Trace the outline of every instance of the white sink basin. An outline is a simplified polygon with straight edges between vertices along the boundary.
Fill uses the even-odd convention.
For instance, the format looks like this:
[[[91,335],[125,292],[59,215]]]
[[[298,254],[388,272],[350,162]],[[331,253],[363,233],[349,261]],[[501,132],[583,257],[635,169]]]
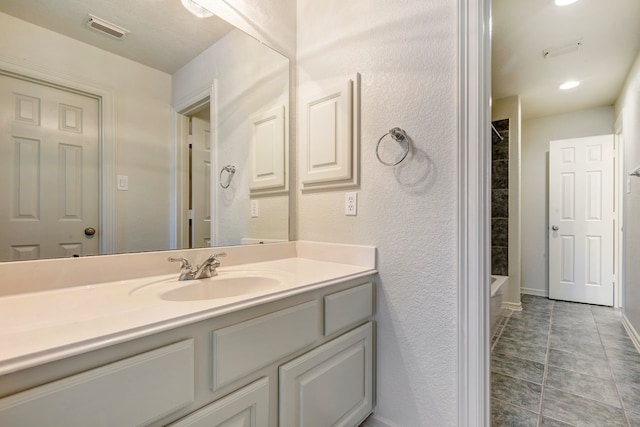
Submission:
[[[212,278],[181,282],[185,284],[180,287],[159,294],[161,299],[171,301],[187,301],[204,300],[226,298],[262,292],[277,288],[281,285],[281,281],[270,277],[226,277]]]
[[[166,301],[193,301],[229,298],[268,292],[281,288],[291,283],[292,276],[284,273],[268,271],[242,271],[237,270],[221,272],[214,277],[196,280],[178,281],[175,277],[148,282],[132,290],[129,295],[136,296],[151,295]]]

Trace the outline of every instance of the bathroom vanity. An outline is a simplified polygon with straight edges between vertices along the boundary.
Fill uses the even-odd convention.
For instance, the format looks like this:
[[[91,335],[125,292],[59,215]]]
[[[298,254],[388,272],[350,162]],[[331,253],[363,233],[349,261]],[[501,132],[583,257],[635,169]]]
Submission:
[[[143,276],[96,284],[90,284],[0,296],[0,426],[37,426],[42,425],[91,426],[296,426],[329,425],[357,426],[371,413],[374,399],[374,301],[375,249],[368,247],[291,242],[283,244],[228,248],[230,261],[218,269],[218,276],[198,281],[177,282],[178,273]],[[177,256],[204,257],[211,250],[176,251]],[[166,253],[141,255],[166,260]]]

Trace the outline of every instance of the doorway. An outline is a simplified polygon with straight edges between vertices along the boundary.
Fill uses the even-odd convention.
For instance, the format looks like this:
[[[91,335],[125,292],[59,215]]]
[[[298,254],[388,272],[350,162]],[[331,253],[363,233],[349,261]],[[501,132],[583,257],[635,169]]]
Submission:
[[[206,97],[178,113],[178,122],[182,125],[181,142],[178,146],[183,153],[184,163],[183,192],[184,196],[183,203],[184,208],[182,229],[184,230],[182,241],[182,248],[199,248],[213,246],[212,235],[212,205],[213,201],[212,172],[213,141],[211,127],[211,110],[210,97]]]

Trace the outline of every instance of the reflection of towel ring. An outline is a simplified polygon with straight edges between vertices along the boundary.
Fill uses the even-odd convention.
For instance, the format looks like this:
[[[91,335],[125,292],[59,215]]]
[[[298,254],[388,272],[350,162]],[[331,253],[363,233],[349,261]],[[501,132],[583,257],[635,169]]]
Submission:
[[[407,138],[406,132],[401,128],[395,127],[381,137],[378,141],[376,148],[376,155],[379,161],[383,164],[389,166],[394,166],[400,163],[405,159],[409,152],[409,142]],[[379,152],[380,148],[380,144],[387,135],[390,135],[392,139],[399,143],[399,144],[406,143],[406,147],[404,152],[400,159],[395,162],[387,162],[382,159]]]
[[[225,189],[228,188],[234,175],[236,171],[236,167],[232,165],[225,165],[221,170],[219,175],[220,183],[219,183],[221,187]],[[228,176],[226,185],[225,186],[222,182],[222,175],[225,171],[229,174]]]

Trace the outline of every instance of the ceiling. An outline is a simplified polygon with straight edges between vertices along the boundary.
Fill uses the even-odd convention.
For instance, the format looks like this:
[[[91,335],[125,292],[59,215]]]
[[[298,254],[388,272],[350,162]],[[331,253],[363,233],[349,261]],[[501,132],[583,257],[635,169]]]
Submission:
[[[615,103],[630,69],[638,54],[640,46],[640,0],[581,0],[571,5],[561,7],[553,5],[549,0],[492,0],[492,96],[493,100],[514,95],[520,95],[523,119],[559,114],[582,109],[611,105]],[[581,40],[579,51],[546,58],[542,55],[544,50],[560,48]],[[568,80],[579,80],[582,85],[570,90],[559,90],[558,86]]]
[[[0,0],[0,11],[116,54],[136,61],[165,72],[172,74],[221,38],[234,28],[231,25],[216,17],[199,19],[186,10],[181,4],[180,0]],[[89,13],[131,31],[124,40],[118,40],[90,29],[84,24]]]

